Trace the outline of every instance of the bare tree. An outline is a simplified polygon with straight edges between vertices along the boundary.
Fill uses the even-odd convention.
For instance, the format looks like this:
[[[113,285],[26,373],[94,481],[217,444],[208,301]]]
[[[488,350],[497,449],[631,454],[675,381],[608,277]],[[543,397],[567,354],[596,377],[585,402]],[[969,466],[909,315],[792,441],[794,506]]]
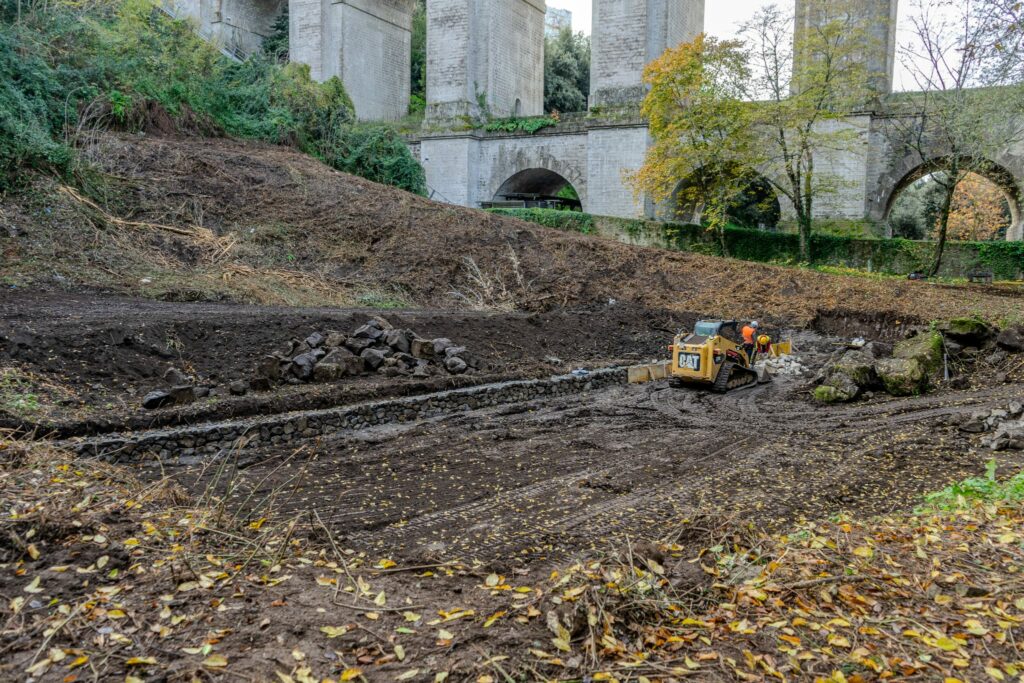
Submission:
[[[1008,20],[1020,8],[1017,3],[988,0],[913,0],[911,7],[910,25],[913,34],[909,43],[901,48],[901,59],[919,91],[905,95],[894,103],[895,115],[888,119],[886,133],[896,153],[916,159],[921,173],[930,174],[943,190],[939,214],[934,255],[928,274],[933,277],[940,269],[948,232],[949,218],[957,185],[972,173],[994,178],[1000,174],[993,160],[1024,137],[1024,96],[1020,23]]]
[[[758,101],[755,126],[762,136],[761,148],[763,158],[759,166],[778,193],[789,200],[795,212],[798,229],[801,259],[810,260],[810,243],[817,201],[841,188],[842,179],[815,164],[823,155],[849,149],[859,141],[859,133],[843,123],[845,118],[875,98],[871,76],[864,57],[872,42],[862,4],[845,0],[807,0],[800,19],[773,6],[762,9],[742,27],[742,35],[749,49],[753,76],[753,95]]]

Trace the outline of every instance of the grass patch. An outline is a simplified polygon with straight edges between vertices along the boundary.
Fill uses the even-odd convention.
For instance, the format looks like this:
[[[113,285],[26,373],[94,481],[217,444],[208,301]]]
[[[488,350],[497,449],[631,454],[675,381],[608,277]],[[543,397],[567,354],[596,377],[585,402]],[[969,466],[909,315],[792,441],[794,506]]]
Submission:
[[[40,400],[30,377],[16,368],[0,368],[0,410],[21,417],[38,412],[40,408]]]
[[[969,478],[927,495],[925,509],[954,510],[963,508],[975,502],[992,503],[1010,503],[1024,500],[1024,471],[1000,482],[996,475],[997,463],[993,458],[987,463],[985,476]]]

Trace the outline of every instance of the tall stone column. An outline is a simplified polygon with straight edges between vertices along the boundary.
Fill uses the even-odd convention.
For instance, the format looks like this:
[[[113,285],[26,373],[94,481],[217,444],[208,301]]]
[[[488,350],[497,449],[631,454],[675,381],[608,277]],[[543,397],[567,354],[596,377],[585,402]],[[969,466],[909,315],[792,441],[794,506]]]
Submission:
[[[671,47],[692,40],[704,30],[704,0],[593,0],[591,81],[590,108],[636,105],[642,101],[645,92],[642,80],[644,67]]]
[[[854,0],[850,5],[850,9],[858,14],[859,23],[866,28],[867,39],[864,43],[864,53],[861,58],[866,65],[871,77],[873,86],[879,95],[883,96],[892,93],[896,51],[896,33],[898,14],[898,0]],[[823,0],[796,0],[796,36],[814,25]],[[826,4],[830,12],[838,6]]]
[[[486,112],[494,116],[529,116],[543,114],[544,62],[544,20],[546,5],[544,0],[427,0],[427,119],[436,122],[450,121],[465,116],[476,117]]]
[[[357,117],[362,120],[397,120],[408,114],[411,83],[411,31],[415,0],[289,0],[290,48],[293,61],[309,64],[312,76],[319,81],[336,76],[341,79],[355,107]]]

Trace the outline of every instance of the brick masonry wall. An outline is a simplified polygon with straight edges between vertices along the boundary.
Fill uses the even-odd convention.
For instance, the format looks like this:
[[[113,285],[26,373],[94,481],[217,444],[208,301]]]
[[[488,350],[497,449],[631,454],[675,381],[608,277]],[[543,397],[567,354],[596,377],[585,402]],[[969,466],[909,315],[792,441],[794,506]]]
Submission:
[[[512,381],[338,408],[292,413],[130,434],[72,440],[59,444],[83,455],[121,463],[134,462],[150,457],[157,457],[167,465],[189,465],[231,450],[270,446],[283,446],[298,441],[381,425],[426,419],[458,411],[466,411],[540,398],[571,395],[625,383],[627,378],[625,367],[595,370],[584,376],[567,375],[540,380]]]

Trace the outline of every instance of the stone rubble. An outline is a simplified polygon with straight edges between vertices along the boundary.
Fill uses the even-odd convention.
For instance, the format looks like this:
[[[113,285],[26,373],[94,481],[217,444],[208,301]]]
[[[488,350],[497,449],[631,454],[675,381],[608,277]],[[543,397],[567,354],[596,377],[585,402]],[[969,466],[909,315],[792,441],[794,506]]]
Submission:
[[[1012,450],[1024,450],[1024,404],[1019,401],[1012,401],[1003,409],[996,409],[975,412],[964,422],[959,427],[960,431],[971,434],[992,434],[982,442],[993,451]]]
[[[241,379],[231,382],[227,389],[232,396],[245,396],[251,391],[269,391],[276,385],[332,382],[347,377],[357,377],[376,373],[384,377],[425,379],[437,375],[462,375],[482,369],[482,364],[476,355],[447,338],[423,339],[412,330],[395,328],[383,318],[375,315],[349,334],[337,331],[316,331],[301,339],[292,339],[275,352],[266,355],[257,362],[253,375],[249,380]],[[165,375],[164,380],[171,388],[154,390],[144,397],[142,404],[146,410],[185,405],[210,394],[210,388],[195,386],[184,373],[172,368]]]

